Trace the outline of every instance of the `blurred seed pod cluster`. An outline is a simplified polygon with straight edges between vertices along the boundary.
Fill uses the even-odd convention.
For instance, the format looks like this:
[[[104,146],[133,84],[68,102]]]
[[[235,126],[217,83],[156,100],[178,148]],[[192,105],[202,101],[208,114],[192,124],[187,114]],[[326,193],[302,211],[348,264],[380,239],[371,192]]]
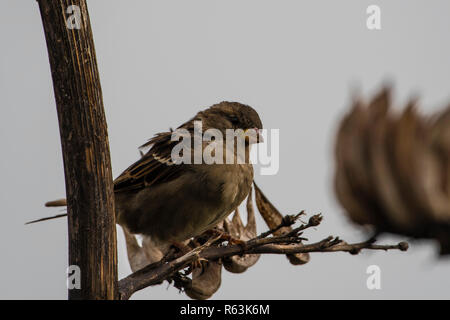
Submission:
[[[389,232],[419,238],[436,239],[441,245],[441,254],[450,254],[450,106],[438,113],[430,116],[420,115],[417,110],[416,101],[412,101],[401,111],[392,110],[390,88],[385,88],[368,103],[356,99],[349,113],[345,115],[338,128],[335,150],[336,169],[335,174],[335,190],[338,199],[352,221],[358,224],[372,226],[378,232]]]

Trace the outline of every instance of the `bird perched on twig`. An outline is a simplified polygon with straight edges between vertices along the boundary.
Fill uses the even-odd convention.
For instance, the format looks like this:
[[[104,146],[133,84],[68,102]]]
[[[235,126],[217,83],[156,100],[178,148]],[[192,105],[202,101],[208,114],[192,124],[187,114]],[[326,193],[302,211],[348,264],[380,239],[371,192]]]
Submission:
[[[262,138],[260,132],[262,125],[259,115],[252,107],[235,102],[222,102],[198,113],[194,117],[177,128],[195,137],[196,122],[200,120],[202,133],[210,129],[216,129],[224,138],[222,145],[223,157],[231,152],[233,161],[230,165],[226,163],[176,163],[171,157],[173,148],[180,142],[172,140],[173,131],[159,133],[142,146],[150,149],[141,158],[125,170],[114,182],[116,217],[117,223],[133,234],[142,234],[157,247],[162,250],[174,243],[179,243],[212,228],[234,211],[247,196],[251,188],[253,177],[253,167],[249,160],[249,152],[251,144],[260,142]],[[231,145],[226,143],[227,129],[240,129],[244,132],[251,131],[257,134],[255,139],[245,138],[245,161],[241,161],[236,142]],[[218,140],[207,141],[201,140],[201,151]],[[46,203],[47,206],[58,206],[65,205],[65,200]],[[194,154],[194,148],[191,144],[190,153]],[[231,139],[240,138],[235,135]]]

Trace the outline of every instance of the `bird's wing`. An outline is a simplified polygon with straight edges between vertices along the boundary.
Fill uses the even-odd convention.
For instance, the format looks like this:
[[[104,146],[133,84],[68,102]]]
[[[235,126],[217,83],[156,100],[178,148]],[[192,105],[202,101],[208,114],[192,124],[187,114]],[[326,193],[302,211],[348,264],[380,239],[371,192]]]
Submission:
[[[167,182],[179,177],[188,167],[186,164],[176,164],[171,161],[171,152],[177,141],[171,141],[171,131],[158,134],[141,147],[146,147],[151,146],[147,153],[146,153],[137,161],[129,167],[118,177],[114,181],[114,192],[120,192],[134,190],[144,188],[149,186]]]

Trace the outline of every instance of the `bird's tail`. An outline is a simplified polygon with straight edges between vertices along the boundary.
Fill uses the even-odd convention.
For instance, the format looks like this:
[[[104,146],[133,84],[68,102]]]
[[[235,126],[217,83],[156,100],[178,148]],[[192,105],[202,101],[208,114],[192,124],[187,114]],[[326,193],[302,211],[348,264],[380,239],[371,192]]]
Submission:
[[[54,207],[67,206],[67,202],[66,199],[62,198],[64,199],[60,199],[47,202],[45,204],[46,207]]]
[[[59,200],[50,201],[45,203],[45,206],[48,207],[59,207],[68,205],[66,199],[57,199]],[[67,216],[67,213],[62,213],[64,214],[59,214],[54,216],[41,218],[39,219],[27,222],[24,224],[30,224],[58,218]]]

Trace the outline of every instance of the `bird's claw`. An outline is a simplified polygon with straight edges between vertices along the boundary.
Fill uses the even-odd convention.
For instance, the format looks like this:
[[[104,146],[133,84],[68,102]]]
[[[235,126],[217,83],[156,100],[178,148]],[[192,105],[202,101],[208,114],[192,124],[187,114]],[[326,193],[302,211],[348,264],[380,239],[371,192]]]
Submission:
[[[217,234],[217,238],[218,240],[227,241],[231,245],[238,245],[242,247],[245,247],[246,245],[246,241],[239,238],[234,237],[229,233],[225,231],[223,231],[217,230],[218,236]]]
[[[191,266],[192,270],[198,268],[203,268],[203,263],[209,262],[208,261],[208,260],[204,258],[199,257],[198,259],[193,262],[192,262]]]
[[[246,247],[246,243],[248,243],[244,240],[243,240],[236,238],[231,237],[230,241],[229,239],[229,244],[234,245],[238,245],[242,247]]]

